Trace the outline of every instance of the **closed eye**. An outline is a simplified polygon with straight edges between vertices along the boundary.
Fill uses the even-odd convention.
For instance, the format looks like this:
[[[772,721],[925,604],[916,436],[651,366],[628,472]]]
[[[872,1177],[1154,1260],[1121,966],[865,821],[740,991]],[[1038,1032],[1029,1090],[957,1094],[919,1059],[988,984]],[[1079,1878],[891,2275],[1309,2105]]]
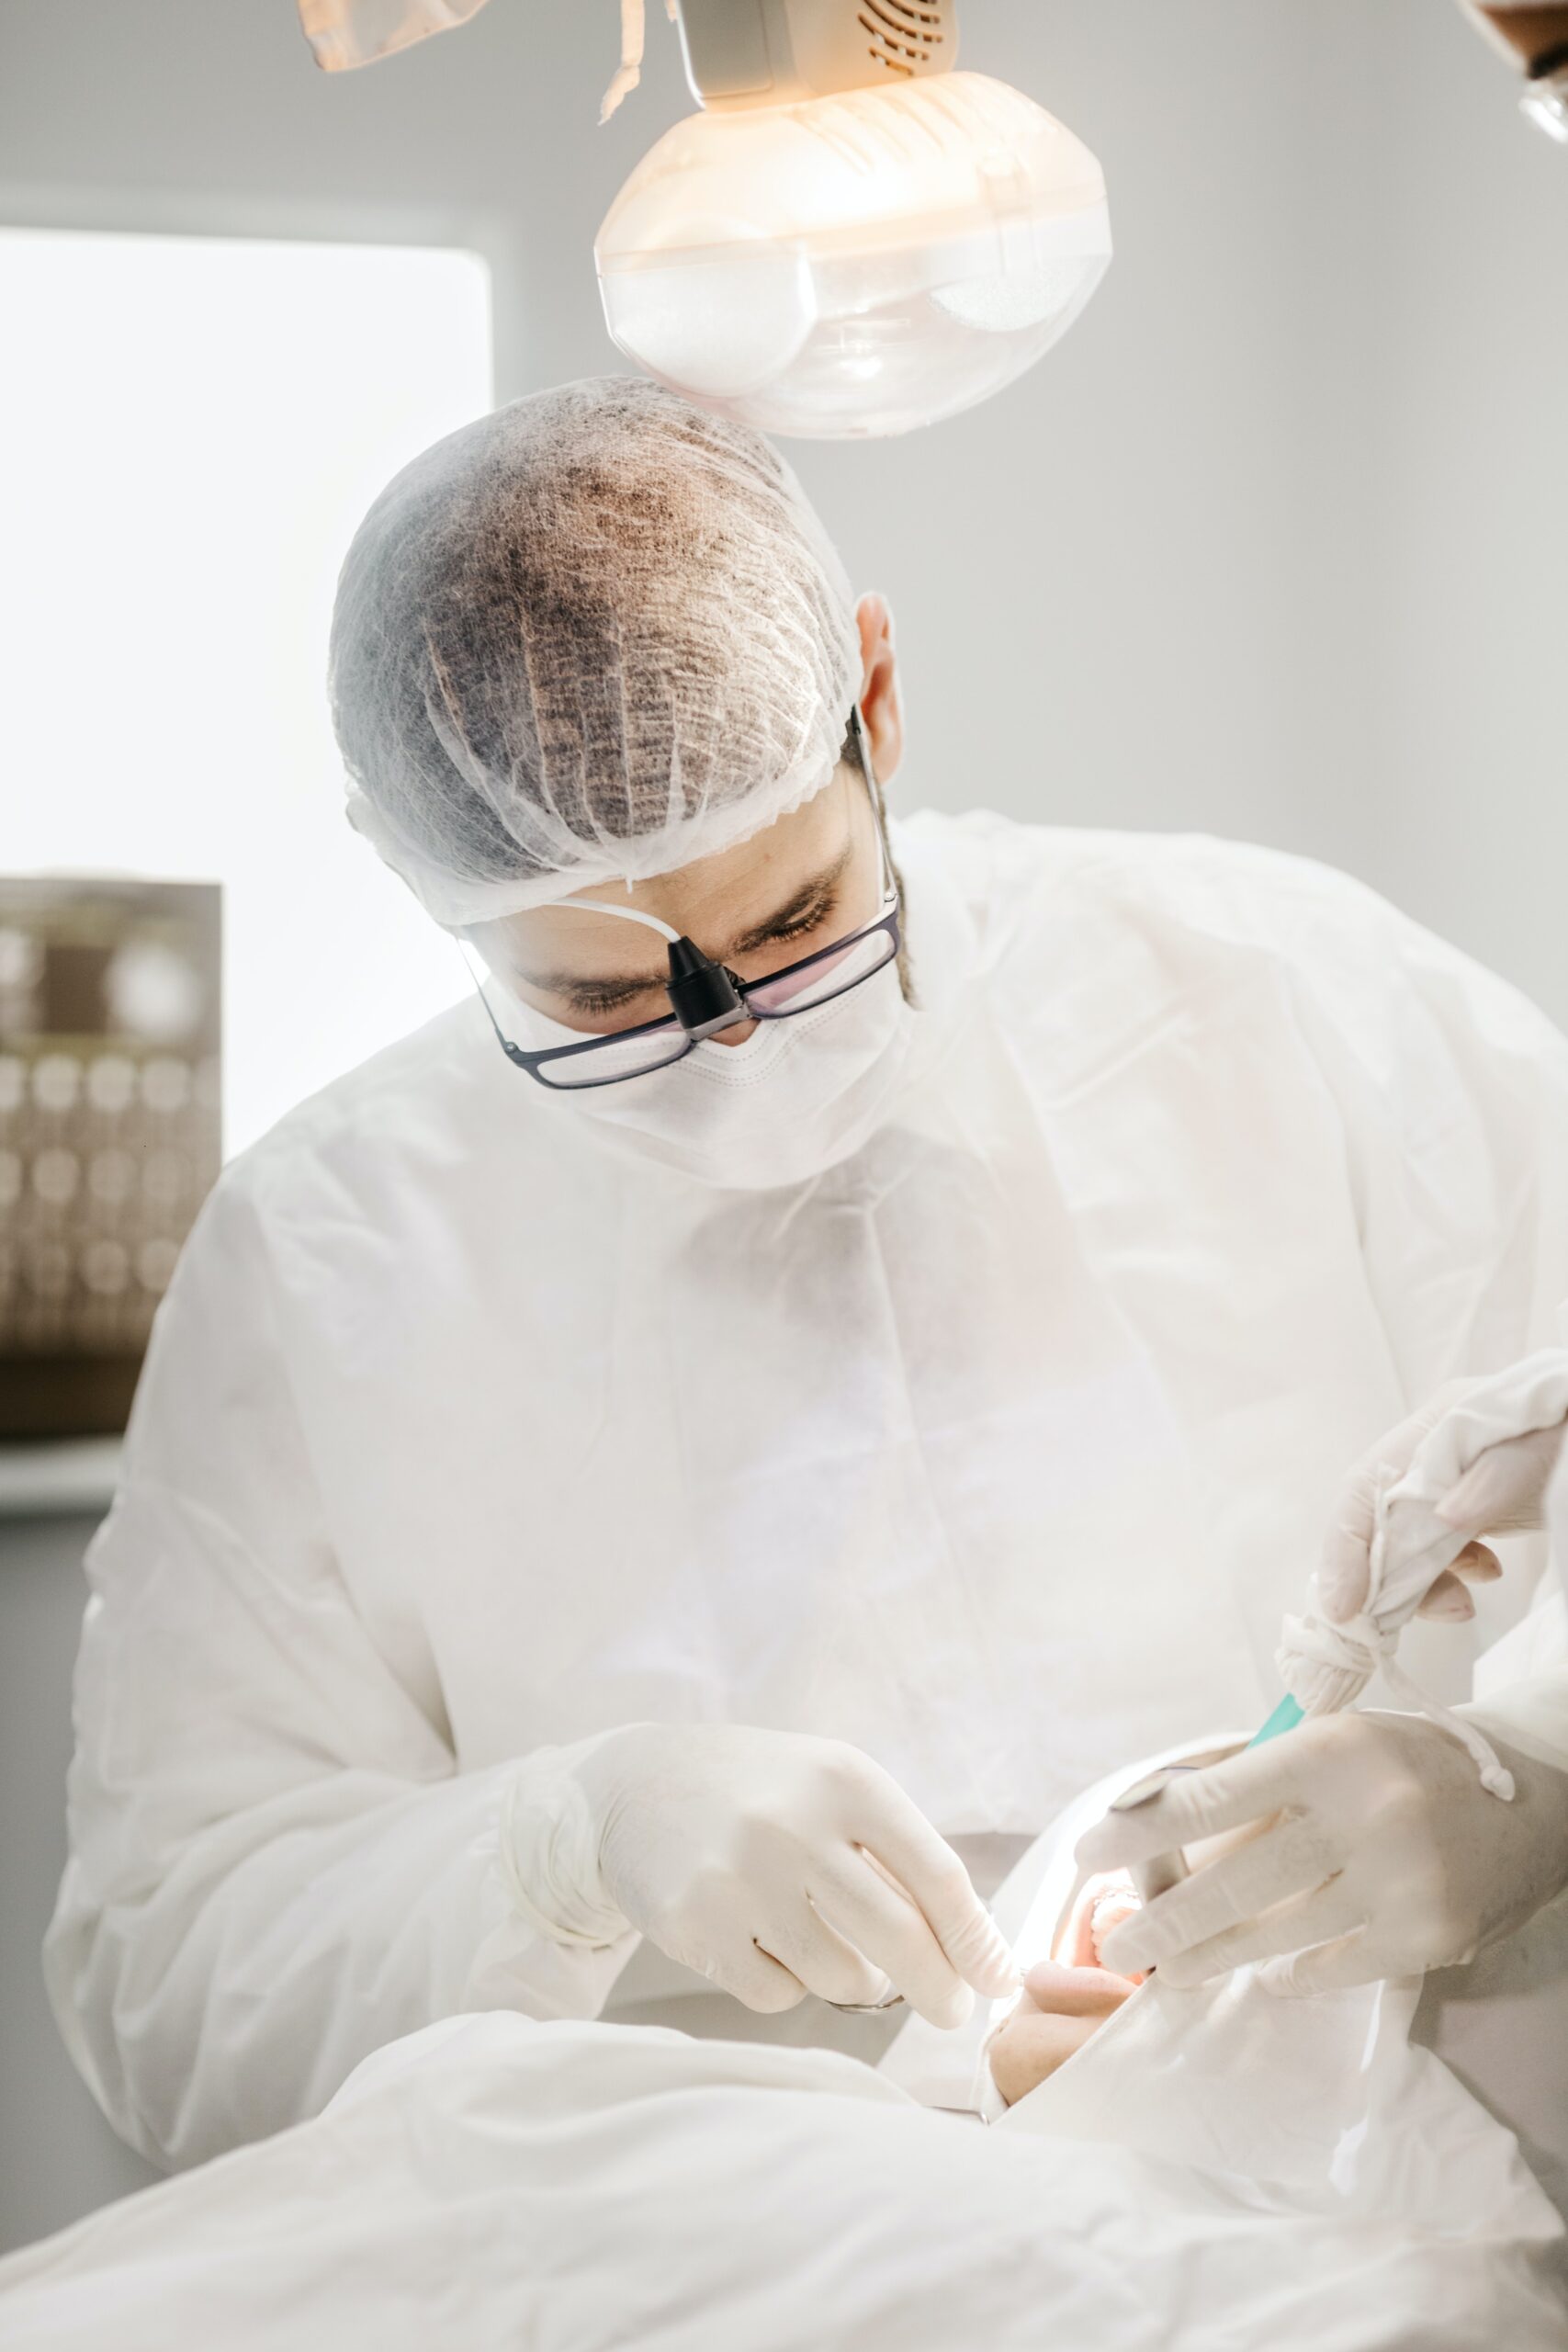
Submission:
[[[771,930],[769,935],[769,944],[784,944],[807,937],[822,926],[833,910],[837,899],[830,898],[825,906],[803,917]]]
[[[609,1015],[648,1000],[649,1004],[664,992],[660,985],[648,982],[638,982],[622,987],[593,989],[574,987],[559,991],[572,1010],[592,1016]]]
[[[800,940],[825,924],[839,904],[839,882],[850,854],[848,849],[833,865],[766,922],[734,941],[730,953],[735,957],[751,955],[767,946]]]

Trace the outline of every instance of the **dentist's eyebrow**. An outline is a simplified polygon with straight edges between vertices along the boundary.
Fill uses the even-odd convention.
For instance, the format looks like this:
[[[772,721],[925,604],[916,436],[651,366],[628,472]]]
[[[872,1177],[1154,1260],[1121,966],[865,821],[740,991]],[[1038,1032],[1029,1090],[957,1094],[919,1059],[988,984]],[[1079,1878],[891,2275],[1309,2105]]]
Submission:
[[[814,877],[798,888],[788,900],[761,923],[732,938],[728,951],[731,956],[750,953],[786,933],[802,927],[809,915],[827,912],[853,853],[853,844],[847,842],[835,858]]]
[[[814,876],[796,888],[788,899],[761,922],[731,939],[727,953],[729,957],[749,954],[801,926],[811,912],[826,912],[852,855],[853,844],[849,843]],[[648,974],[618,974],[596,978],[577,972],[531,972],[518,967],[518,977],[530,986],[572,1003],[593,1003],[607,1009],[651,992],[662,992],[667,985],[668,968]]]

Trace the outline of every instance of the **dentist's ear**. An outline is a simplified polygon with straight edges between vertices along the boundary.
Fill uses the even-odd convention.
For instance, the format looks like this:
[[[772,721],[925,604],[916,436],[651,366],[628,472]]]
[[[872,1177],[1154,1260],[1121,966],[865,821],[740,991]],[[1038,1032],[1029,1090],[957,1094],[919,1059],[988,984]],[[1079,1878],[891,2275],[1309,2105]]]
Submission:
[[[884,598],[874,592],[862,596],[855,611],[862,654],[862,678],[859,699],[877,781],[886,786],[901,764],[904,749],[904,730],[892,614]]]

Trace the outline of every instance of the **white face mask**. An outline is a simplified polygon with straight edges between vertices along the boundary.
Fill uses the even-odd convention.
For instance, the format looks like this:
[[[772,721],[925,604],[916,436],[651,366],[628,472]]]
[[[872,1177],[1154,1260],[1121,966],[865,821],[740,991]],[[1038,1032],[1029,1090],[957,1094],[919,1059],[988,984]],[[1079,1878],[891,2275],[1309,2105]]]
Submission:
[[[554,1097],[561,1116],[585,1119],[624,1152],[718,1187],[752,1190],[800,1182],[850,1158],[876,1128],[903,1072],[914,1029],[914,1018],[893,964],[820,1007],[784,1020],[760,1022],[750,1038],[733,1046],[705,1039],[677,1063],[615,1084]],[[515,1017],[530,1043],[581,1042],[581,1035],[514,1001]]]

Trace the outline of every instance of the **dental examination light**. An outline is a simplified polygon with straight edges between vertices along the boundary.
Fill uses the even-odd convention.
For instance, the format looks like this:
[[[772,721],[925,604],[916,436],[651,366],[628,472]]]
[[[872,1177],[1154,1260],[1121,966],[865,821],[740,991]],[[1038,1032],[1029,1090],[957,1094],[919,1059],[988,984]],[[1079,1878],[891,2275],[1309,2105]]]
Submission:
[[[1103,175],[1089,150],[1032,99],[990,77],[956,70],[956,0],[668,0],[680,29],[688,79],[703,108],[665,133],[626,182],[601,227],[594,250],[606,323],[618,348],[656,378],[704,404],[777,434],[827,438],[898,434],[973,406],[1022,374],[1069,329],[1098,286],[1112,253]],[[636,77],[641,10],[629,0],[626,64],[609,107]]]
[[[824,438],[892,435],[939,420],[978,402],[1016,379],[1067,332],[1096,289],[1112,254],[1103,174],[1086,146],[1032,99],[1003,83],[956,68],[957,0],[665,0],[680,31],[688,81],[702,108],[661,137],[622,187],[597,234],[595,255],[606,323],[618,348],[656,378],[703,404],[780,435]],[[297,0],[315,61],[333,73],[358,67],[472,19],[487,0]],[[644,0],[621,0],[622,60],[601,114],[610,116],[640,78]]]

